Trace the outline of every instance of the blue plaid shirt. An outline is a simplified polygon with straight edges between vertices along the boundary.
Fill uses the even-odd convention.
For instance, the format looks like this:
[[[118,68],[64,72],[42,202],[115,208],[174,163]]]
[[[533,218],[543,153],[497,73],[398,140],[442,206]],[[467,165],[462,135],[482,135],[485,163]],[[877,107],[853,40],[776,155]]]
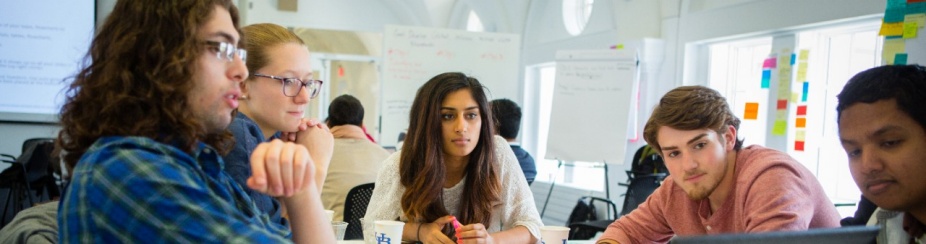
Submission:
[[[97,140],[81,158],[74,169],[70,185],[60,203],[58,216],[60,240],[65,243],[160,243],[164,242],[195,243],[231,242],[236,243],[275,243],[288,242],[291,234],[287,227],[270,221],[267,215],[260,212],[242,188],[223,171],[224,163],[215,150],[202,142],[197,142],[197,147],[191,155],[173,146],[142,137],[104,137]]]

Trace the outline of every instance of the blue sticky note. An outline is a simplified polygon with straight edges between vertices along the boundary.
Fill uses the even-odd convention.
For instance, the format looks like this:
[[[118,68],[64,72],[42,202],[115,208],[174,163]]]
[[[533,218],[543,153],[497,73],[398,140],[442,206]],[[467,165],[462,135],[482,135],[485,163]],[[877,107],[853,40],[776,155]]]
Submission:
[[[894,36],[885,36],[885,39],[902,39],[903,36],[901,35],[898,35]]]
[[[897,53],[896,55],[895,53],[894,63],[892,64],[897,65],[906,65],[907,63],[908,54],[906,53]]]
[[[886,8],[890,9],[891,8],[901,8],[906,7],[907,3],[906,4],[906,0],[887,0]]]
[[[767,69],[764,69],[762,73],[761,88],[766,89],[768,89],[770,85],[771,74],[771,70]]]
[[[796,56],[793,52],[791,55],[790,64],[793,66],[795,64],[796,60]]]
[[[906,6],[905,10],[905,14],[913,14],[926,13],[926,2],[918,2],[914,3],[910,3]]]
[[[904,22],[904,17],[906,13],[906,9],[904,8],[890,8],[885,11],[884,16],[883,22],[888,23]]]
[[[809,83],[808,81],[804,81],[803,84],[802,96],[801,101],[806,103],[808,94],[809,88]]]

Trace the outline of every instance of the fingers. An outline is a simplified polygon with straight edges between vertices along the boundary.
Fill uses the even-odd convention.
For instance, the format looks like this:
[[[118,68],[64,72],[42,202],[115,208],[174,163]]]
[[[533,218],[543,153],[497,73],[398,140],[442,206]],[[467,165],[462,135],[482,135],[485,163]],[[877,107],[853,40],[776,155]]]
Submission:
[[[300,191],[306,188],[311,179],[306,179],[306,177],[311,177],[314,173],[314,169],[312,164],[311,159],[305,147],[300,146],[296,146],[296,151],[294,156],[293,171],[294,186],[297,187],[296,191]]]
[[[458,240],[462,240],[462,243],[485,243],[485,240],[489,235],[484,225],[480,223],[468,225],[462,227],[458,229],[456,235]]]
[[[266,143],[261,143],[252,152],[250,161],[251,163],[252,174],[247,181],[248,187],[255,190],[259,192],[267,192],[268,188],[266,172],[263,159],[265,155],[266,150],[270,145]]]
[[[274,196],[279,196],[283,194],[283,184],[282,180],[280,176],[280,159],[282,148],[282,141],[274,139],[276,140],[271,141],[266,153],[264,157],[266,173],[269,177],[267,177],[268,182],[270,189],[270,193]]]
[[[282,194],[285,196],[291,196],[295,189],[294,188],[295,185],[293,181],[293,165],[295,162],[294,158],[295,154],[296,147],[293,146],[292,143],[288,143],[282,147],[278,167],[280,171],[280,175]]]

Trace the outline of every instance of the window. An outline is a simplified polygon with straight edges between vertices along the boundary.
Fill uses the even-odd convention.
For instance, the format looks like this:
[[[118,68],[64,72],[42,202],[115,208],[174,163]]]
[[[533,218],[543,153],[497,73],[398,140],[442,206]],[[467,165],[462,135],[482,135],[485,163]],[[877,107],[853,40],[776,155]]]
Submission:
[[[594,0],[563,0],[563,7],[562,5],[563,14],[562,14],[565,27],[570,34],[574,36],[581,34],[587,23],[592,12]]]
[[[470,11],[468,16],[466,29],[467,31],[476,32],[484,32],[484,26],[481,20],[477,14],[473,11]]]
[[[848,169],[848,160],[839,141],[835,107],[837,103],[836,97],[851,76],[881,63],[882,38],[877,35],[880,19],[848,24],[835,25],[809,30],[791,32],[786,35],[796,37],[795,50],[809,50],[806,80],[809,85],[806,102],[802,101],[796,104],[807,106],[804,151],[795,150],[794,143],[796,137],[794,121],[796,112],[794,102],[788,112],[789,121],[787,153],[799,161],[815,174],[829,197],[836,203],[857,203],[860,193]],[[769,96],[776,96],[775,90],[761,89],[762,61],[770,55],[778,55],[771,48],[775,37],[767,37],[708,44],[709,62],[708,85],[724,94],[735,113],[742,121],[739,133],[746,141],[746,145],[755,144],[763,145],[766,141],[766,133],[771,129],[766,120],[768,106],[759,105],[758,120],[744,119],[745,103],[752,101],[767,105]],[[791,87],[793,92],[802,92],[804,82],[793,79]],[[855,208],[839,208],[840,213],[844,216],[852,215]],[[792,72],[796,74],[798,67],[796,63]]]

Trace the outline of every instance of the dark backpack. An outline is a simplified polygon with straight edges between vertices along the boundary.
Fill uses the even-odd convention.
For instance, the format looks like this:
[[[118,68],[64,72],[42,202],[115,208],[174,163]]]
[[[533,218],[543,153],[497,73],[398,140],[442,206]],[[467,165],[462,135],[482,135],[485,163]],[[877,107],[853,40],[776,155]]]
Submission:
[[[575,206],[572,211],[566,222],[567,224],[597,220],[598,219],[596,210],[594,206],[591,202],[590,197],[586,196],[580,198]]]

